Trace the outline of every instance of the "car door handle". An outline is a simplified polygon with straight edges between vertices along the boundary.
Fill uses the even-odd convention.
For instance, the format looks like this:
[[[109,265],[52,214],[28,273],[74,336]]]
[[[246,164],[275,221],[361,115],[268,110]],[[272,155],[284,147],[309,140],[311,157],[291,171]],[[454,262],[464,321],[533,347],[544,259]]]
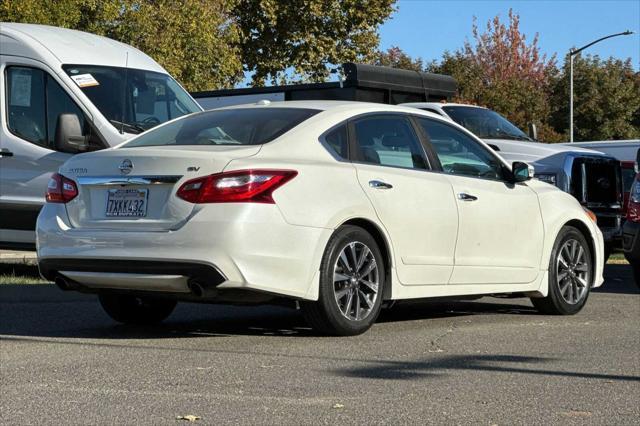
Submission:
[[[464,193],[459,193],[458,195],[458,199],[464,201],[475,201],[479,198],[475,196],[470,194]]]
[[[370,181],[369,182],[369,186],[375,189],[390,189],[394,187],[390,184],[386,183],[382,181],[376,180],[372,180]]]
[[[7,149],[3,148],[4,149],[0,149],[0,157],[11,157],[14,155],[13,152],[12,152]]]

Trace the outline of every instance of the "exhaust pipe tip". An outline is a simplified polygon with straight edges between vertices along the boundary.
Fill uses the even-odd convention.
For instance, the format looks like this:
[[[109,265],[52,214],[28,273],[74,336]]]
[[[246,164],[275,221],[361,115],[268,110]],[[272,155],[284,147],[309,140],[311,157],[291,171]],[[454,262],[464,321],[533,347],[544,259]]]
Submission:
[[[214,288],[203,284],[191,278],[187,283],[187,285],[192,294],[200,298],[209,298],[217,296],[217,290]]]
[[[64,291],[68,291],[72,289],[72,285],[63,276],[59,275],[54,279],[54,281],[55,285],[59,288]]]
[[[193,280],[189,280],[188,283],[188,287],[193,294],[198,297],[202,297],[204,293],[204,290],[202,286],[197,282]]]

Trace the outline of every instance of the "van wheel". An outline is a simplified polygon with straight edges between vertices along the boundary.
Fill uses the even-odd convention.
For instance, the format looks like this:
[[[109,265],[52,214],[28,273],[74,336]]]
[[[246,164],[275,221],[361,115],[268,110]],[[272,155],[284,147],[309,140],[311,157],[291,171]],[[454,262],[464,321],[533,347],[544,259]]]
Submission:
[[[580,311],[587,301],[592,281],[592,254],[586,239],[578,229],[570,226],[565,226],[558,235],[551,254],[549,266],[548,296],[544,298],[531,298],[533,304],[541,313],[557,315],[571,315]]]
[[[324,334],[344,336],[361,334],[368,330],[376,320],[381,308],[385,278],[384,260],[378,246],[369,233],[359,227],[347,225],[339,228],[330,239],[325,250],[320,269],[320,277],[319,298],[317,302],[302,302],[301,306],[304,317],[315,330]]]
[[[129,295],[107,294],[100,294],[99,299],[100,303],[107,314],[116,321],[126,324],[142,324],[146,325],[159,323],[168,317],[173,311],[178,302],[167,299],[161,299],[150,297],[141,297]]]

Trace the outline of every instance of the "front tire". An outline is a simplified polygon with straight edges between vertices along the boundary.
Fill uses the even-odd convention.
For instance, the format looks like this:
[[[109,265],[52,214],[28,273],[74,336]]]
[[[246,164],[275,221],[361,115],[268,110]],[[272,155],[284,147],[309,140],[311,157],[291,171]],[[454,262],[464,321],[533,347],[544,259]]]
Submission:
[[[339,228],[330,239],[325,250],[320,269],[320,277],[319,298],[317,302],[303,302],[301,306],[304,317],[313,328],[323,334],[345,336],[362,334],[370,328],[376,320],[380,312],[386,275],[384,260],[376,242],[370,234],[360,227],[347,225]]]
[[[125,324],[148,325],[159,323],[168,317],[173,311],[177,304],[174,300],[149,297],[139,297],[130,295],[108,294],[100,294],[99,299],[100,303],[107,314],[114,320]]]
[[[531,299],[533,305],[542,313],[556,315],[571,315],[581,311],[588,298],[592,281],[592,254],[588,243],[583,234],[576,228],[569,226],[564,226],[560,232],[554,244],[550,259],[548,277],[548,297]]]

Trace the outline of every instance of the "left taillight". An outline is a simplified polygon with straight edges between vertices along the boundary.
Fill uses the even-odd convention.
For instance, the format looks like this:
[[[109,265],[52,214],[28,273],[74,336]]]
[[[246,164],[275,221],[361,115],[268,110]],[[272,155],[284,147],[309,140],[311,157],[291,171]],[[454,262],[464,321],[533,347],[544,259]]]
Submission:
[[[272,193],[277,189],[296,176],[298,172],[291,170],[241,170],[215,174],[187,181],[179,188],[176,194],[179,198],[192,203],[223,203],[234,202],[273,203]]]
[[[46,201],[52,203],[66,203],[74,199],[78,194],[78,190],[74,181],[63,176],[57,173],[52,175],[47,187],[46,197]]]

